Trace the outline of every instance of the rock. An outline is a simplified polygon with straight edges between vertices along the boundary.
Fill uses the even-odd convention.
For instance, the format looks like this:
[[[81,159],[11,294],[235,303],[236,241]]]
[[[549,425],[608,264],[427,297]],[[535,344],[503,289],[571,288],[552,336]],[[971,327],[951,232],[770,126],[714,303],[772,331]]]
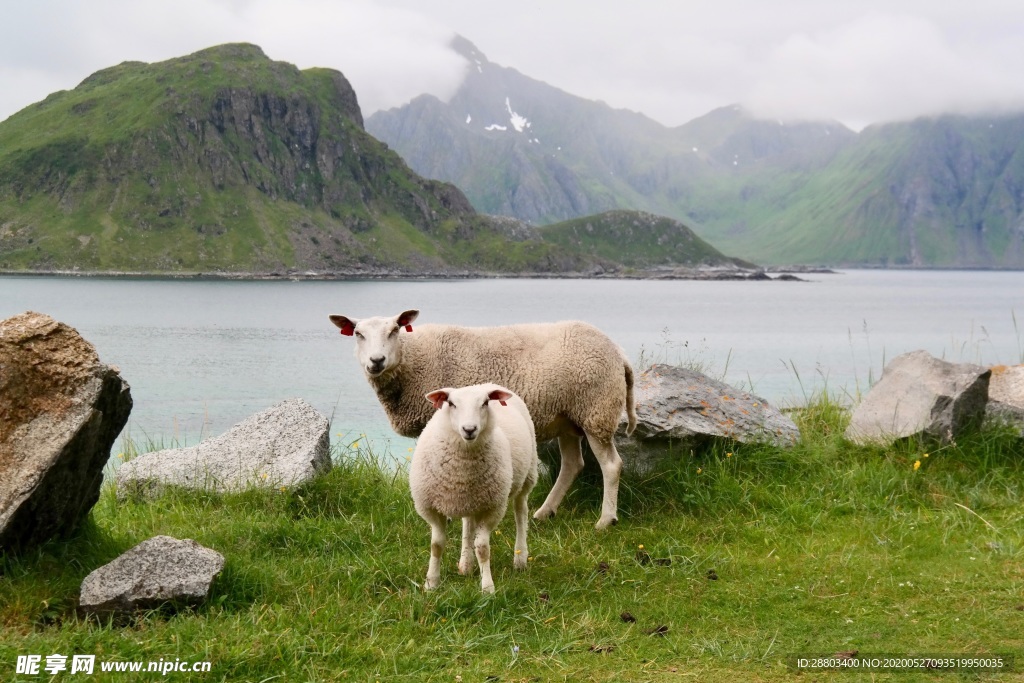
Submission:
[[[925,351],[919,350],[897,356],[886,366],[880,379],[869,391],[854,411],[845,435],[847,439],[859,444],[886,444],[900,438],[919,437],[949,442],[966,430],[979,426],[984,418],[988,396],[990,369],[970,364],[954,364],[935,358]]]
[[[691,369],[661,364],[657,364],[636,376],[635,390],[637,427],[632,437],[633,442],[678,440],[683,447],[694,447],[712,439],[722,439],[742,443],[770,443],[782,446],[793,445],[800,437],[799,429],[793,421],[763,399],[748,392],[744,392]],[[631,452],[627,439],[620,439]]]
[[[992,373],[989,384],[988,394],[989,400],[986,412],[987,418],[1018,425],[1024,431],[1024,364],[1014,366],[995,366],[990,369]]]
[[[94,347],[72,328],[41,313],[28,312],[0,322],[0,550],[35,544],[75,529],[98,499],[103,476],[113,443],[126,423],[133,405],[129,389],[116,368],[101,364]]]
[[[219,436],[208,439],[193,447],[163,450],[145,454],[126,463],[117,470],[118,495],[155,492],[166,485],[221,492],[260,487],[294,487],[331,468],[329,448],[329,421],[303,399],[288,399],[237,424]]]
[[[107,564],[91,572],[82,582],[79,608],[85,613],[105,613],[152,609],[168,602],[181,605],[196,605],[205,600],[209,593],[212,581],[223,568],[225,560],[221,554],[203,546],[191,539],[180,540],[160,535],[144,541]]]

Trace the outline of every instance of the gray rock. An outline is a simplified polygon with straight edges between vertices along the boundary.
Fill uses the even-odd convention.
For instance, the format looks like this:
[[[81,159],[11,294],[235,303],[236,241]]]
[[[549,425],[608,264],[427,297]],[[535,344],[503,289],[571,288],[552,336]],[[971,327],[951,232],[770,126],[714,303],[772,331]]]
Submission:
[[[986,412],[986,419],[1017,425],[1024,432],[1024,364],[1014,366],[995,366],[991,368],[992,373],[989,384],[989,401]]]
[[[163,450],[145,454],[126,463],[118,469],[116,477],[119,496],[154,492],[167,485],[221,492],[261,487],[294,487],[331,468],[329,448],[329,421],[303,399],[288,399],[237,424],[221,435],[208,439],[193,447]]]
[[[632,442],[677,441],[683,447],[695,447],[710,440],[719,439],[742,443],[770,443],[782,446],[792,446],[801,436],[794,422],[762,398],[737,389],[691,369],[661,364],[657,364],[637,375],[635,386],[637,410],[637,427],[632,437]],[[620,438],[628,450],[628,439]]]
[[[169,602],[180,605],[196,605],[205,600],[209,593],[212,581],[223,569],[225,559],[220,553],[205,547],[190,539],[179,540],[168,536],[156,536],[141,543],[107,564],[91,572],[82,582],[79,608],[88,613],[130,612],[135,610],[152,609]]]
[[[76,528],[98,499],[105,465],[109,459],[111,447],[127,421],[133,404],[129,387],[115,368],[101,363],[93,346],[72,328],[43,314],[28,312],[0,322],[0,550],[36,544]]]
[[[919,350],[897,356],[886,366],[880,379],[869,391],[854,411],[845,434],[847,439],[860,444],[888,444],[897,439],[911,437],[935,439],[945,443],[954,439],[966,430],[980,426],[985,416],[991,370],[971,364],[954,364],[935,358],[925,351]]]

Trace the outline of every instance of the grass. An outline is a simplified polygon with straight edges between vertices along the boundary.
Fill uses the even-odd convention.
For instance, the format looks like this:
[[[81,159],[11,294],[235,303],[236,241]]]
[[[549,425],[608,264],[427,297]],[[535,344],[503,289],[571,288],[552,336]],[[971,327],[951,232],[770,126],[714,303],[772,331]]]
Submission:
[[[574,486],[554,521],[531,524],[529,571],[511,572],[513,525],[509,517],[492,540],[496,596],[481,596],[478,577],[457,576],[457,527],[446,550],[441,588],[425,595],[420,589],[428,558],[429,530],[413,510],[404,469],[373,453],[341,446],[333,472],[298,490],[219,495],[172,491],[153,501],[119,501],[107,487],[80,533],[17,556],[0,557],[0,679],[39,680],[12,674],[17,654],[96,654],[98,660],[209,660],[211,673],[167,675],[178,681],[571,681],[792,680],[789,655],[849,651],[907,655],[1013,653],[1024,667],[1024,468],[1016,435],[992,428],[935,451],[908,440],[886,449],[854,446],[842,438],[848,411],[830,398],[817,396],[795,415],[805,438],[793,449],[735,445],[697,454],[677,452],[656,472],[625,474],[620,495],[620,525],[600,533],[593,530],[600,506],[600,479],[586,475]],[[74,613],[79,584],[91,570],[156,533],[192,538],[223,553],[228,561],[206,604],[194,610],[148,612],[125,622],[87,620]],[[936,674],[902,672],[877,675],[877,680],[937,680]],[[551,484],[543,480],[534,491],[530,507],[537,507]],[[806,680],[850,680],[845,673],[822,673]]]

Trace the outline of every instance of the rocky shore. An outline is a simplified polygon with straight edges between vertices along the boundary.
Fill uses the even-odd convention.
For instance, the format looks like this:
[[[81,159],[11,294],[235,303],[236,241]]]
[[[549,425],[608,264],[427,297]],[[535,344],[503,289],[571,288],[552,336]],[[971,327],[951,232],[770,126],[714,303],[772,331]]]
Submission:
[[[89,271],[81,270],[0,270],[0,275],[24,277],[71,277],[94,278],[211,280],[244,280],[248,281],[303,280],[325,281],[340,280],[426,280],[449,279],[611,279],[656,280],[731,281],[804,281],[793,273],[835,273],[827,269],[810,270],[725,268],[715,267],[594,270],[583,272],[493,272],[458,270],[411,271],[373,268],[323,271],[230,272],[226,271],[196,272]]]

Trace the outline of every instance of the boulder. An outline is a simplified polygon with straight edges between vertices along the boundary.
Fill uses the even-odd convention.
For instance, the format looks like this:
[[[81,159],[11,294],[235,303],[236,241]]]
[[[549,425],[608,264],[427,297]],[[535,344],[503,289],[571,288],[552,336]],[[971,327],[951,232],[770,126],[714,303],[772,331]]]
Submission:
[[[0,550],[39,543],[75,529],[99,498],[104,468],[110,457],[111,447],[127,421],[132,407],[130,389],[116,368],[100,363],[95,348],[72,328],[43,314],[28,312],[0,322]]]
[[[735,388],[692,369],[662,364],[656,364],[637,375],[635,385],[637,427],[632,437],[632,442],[678,441],[682,447],[697,447],[711,440],[720,439],[742,443],[769,443],[781,446],[791,446],[801,438],[799,430],[794,422],[762,398]],[[629,452],[629,439],[620,437],[620,441]]]
[[[155,492],[167,485],[218,492],[237,491],[259,487],[294,487],[331,468],[329,433],[329,421],[303,399],[288,399],[237,424],[221,435],[204,440],[196,446],[150,452],[127,462],[116,471],[118,496]]]
[[[989,400],[986,412],[987,418],[1018,425],[1024,431],[1024,365],[1008,366],[1001,365],[992,367],[988,393]]]
[[[935,358],[926,351],[918,350],[895,357],[884,369],[881,378],[869,391],[854,411],[845,434],[847,439],[859,444],[887,444],[897,439],[911,437],[932,439],[947,443],[969,429],[978,427],[984,419],[988,397],[990,370],[973,364],[955,364]]]
[[[225,559],[220,553],[205,547],[190,539],[181,540],[161,535],[142,542],[107,564],[91,572],[82,582],[79,609],[87,613],[105,613],[152,609],[167,603],[178,605],[196,605],[207,599],[213,579],[223,570]]]

